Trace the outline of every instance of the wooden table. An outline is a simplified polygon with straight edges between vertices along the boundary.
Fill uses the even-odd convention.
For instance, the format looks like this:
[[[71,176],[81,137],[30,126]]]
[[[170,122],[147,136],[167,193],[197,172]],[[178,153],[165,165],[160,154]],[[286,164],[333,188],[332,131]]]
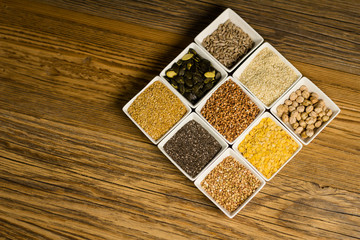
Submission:
[[[0,238],[19,239],[227,239],[249,238],[270,239],[360,239],[360,94],[360,6],[359,1],[227,1],[166,1],[87,1],[46,0],[40,1],[0,0]],[[213,204],[179,171],[161,153],[122,112],[122,107],[192,41],[196,35],[227,7],[232,8],[304,74],[325,92],[341,109],[341,113],[312,143],[304,148],[234,219],[229,219]]]

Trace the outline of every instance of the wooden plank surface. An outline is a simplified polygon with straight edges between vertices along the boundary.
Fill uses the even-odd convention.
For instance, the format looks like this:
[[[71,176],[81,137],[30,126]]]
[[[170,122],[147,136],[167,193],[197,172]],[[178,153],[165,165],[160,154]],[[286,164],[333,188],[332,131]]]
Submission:
[[[305,1],[281,1],[237,2],[223,1],[222,5],[208,1],[149,2],[145,1],[48,1],[37,2],[2,0],[0,6],[0,238],[11,239],[227,239],[250,238],[273,239],[360,239],[360,192],[359,188],[360,170],[360,118],[359,9],[358,1],[318,1],[311,5]],[[190,42],[196,34],[227,7],[233,8],[302,72],[324,91],[343,111],[311,144],[307,146],[233,219],[229,219],[204,196],[161,153],[121,111],[122,106],[138,92]]]

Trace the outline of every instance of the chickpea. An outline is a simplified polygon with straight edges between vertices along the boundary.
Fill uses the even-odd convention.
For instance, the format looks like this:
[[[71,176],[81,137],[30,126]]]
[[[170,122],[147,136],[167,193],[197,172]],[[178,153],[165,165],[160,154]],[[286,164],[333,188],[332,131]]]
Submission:
[[[304,113],[301,113],[301,117],[303,120],[307,119],[308,115],[306,112],[302,112]]]
[[[295,101],[293,101],[291,106],[295,107],[295,108],[299,106],[299,103]]]
[[[305,106],[301,105],[297,107],[297,111],[300,112],[300,113],[305,111]]]
[[[306,123],[304,120],[300,120],[299,123],[300,126],[304,128],[305,128],[307,124]]]
[[[308,90],[306,86],[304,85],[303,85],[299,88],[301,91],[305,91],[306,90],[307,91]]]
[[[294,129],[297,129],[299,127],[299,123],[298,122],[294,122],[296,123],[292,124],[292,128]]]
[[[296,99],[296,102],[301,103],[305,102],[304,101],[304,98],[302,96],[298,96]]]
[[[294,124],[296,121],[296,117],[292,116],[291,118],[290,116],[289,122],[290,124]]]
[[[307,125],[306,129],[309,129],[313,130],[315,127],[315,125],[313,124],[309,124],[311,125]]]
[[[319,114],[321,111],[322,113],[322,108],[316,107],[314,110],[315,112]]]
[[[309,100],[305,99],[302,104],[305,106],[307,106],[311,105],[311,102]]]
[[[301,95],[305,98],[303,99],[308,99],[310,95],[310,94],[306,89],[305,91],[302,91]]]
[[[312,129],[308,129],[306,130],[306,134],[308,137],[312,137],[314,135],[314,131]]]
[[[290,106],[292,103],[292,101],[288,99],[284,101],[285,104]]]
[[[300,134],[304,129],[304,128],[300,126],[301,127],[296,128],[295,131],[296,134]]]
[[[322,125],[322,121],[318,121],[314,124],[316,128],[318,128]]]
[[[288,123],[289,122],[289,118],[287,114],[285,113],[284,113],[281,118],[284,123]]]
[[[326,115],[322,117],[322,120],[323,122],[327,122],[329,120],[329,116]]]
[[[299,121],[302,119],[300,113],[296,116],[296,120]]]
[[[313,111],[309,113],[309,116],[315,118],[317,117],[317,113],[314,111]]]
[[[289,97],[290,100],[293,101],[297,98],[297,94],[294,92],[292,92]]]
[[[310,97],[310,100],[312,104],[314,104],[318,102],[318,98],[314,97]]]
[[[306,133],[306,131],[304,131],[301,133],[301,137],[304,139],[306,139],[308,137]]]
[[[326,115],[330,117],[332,114],[333,113],[331,109],[326,109],[325,111]]]
[[[313,111],[313,106],[311,105],[306,107],[306,112],[309,113]]]
[[[317,93],[313,92],[311,93],[311,97],[317,98],[318,100],[318,96],[319,97]]]

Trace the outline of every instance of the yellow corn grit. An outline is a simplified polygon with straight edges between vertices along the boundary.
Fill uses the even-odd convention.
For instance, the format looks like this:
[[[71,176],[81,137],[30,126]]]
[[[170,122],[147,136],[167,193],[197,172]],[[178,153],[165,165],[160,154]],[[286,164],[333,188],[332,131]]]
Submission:
[[[299,147],[297,143],[290,137],[286,131],[285,131],[272,120],[268,117],[262,119],[258,125],[253,128],[239,145],[238,149],[246,159],[262,173],[268,180],[294,153]]]

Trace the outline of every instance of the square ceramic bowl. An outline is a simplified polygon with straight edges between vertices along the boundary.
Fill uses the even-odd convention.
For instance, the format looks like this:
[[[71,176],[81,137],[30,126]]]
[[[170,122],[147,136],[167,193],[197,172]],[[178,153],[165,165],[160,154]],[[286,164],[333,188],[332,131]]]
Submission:
[[[294,137],[292,133],[286,128],[274,117],[269,112],[265,112],[261,117],[256,120],[252,126],[252,128],[248,128],[236,141],[232,147],[235,152],[239,154],[247,161],[249,165],[251,165],[253,169],[267,181],[270,181],[275,175],[279,173],[279,172],[296,154],[301,150],[302,146],[301,142],[298,139]],[[248,160],[242,155],[238,149],[239,144],[240,144],[252,129],[259,124],[262,119],[266,118],[267,117],[268,117],[284,130],[298,145],[298,148],[294,153],[270,178],[265,177],[256,167],[251,164],[249,160]]]
[[[242,62],[257,48],[259,47],[264,40],[256,31],[237,14],[232,9],[228,8],[221,14],[209,25],[199,34],[195,37],[195,42],[204,50],[219,64],[228,72],[231,72]],[[223,65],[205,49],[202,45],[203,40],[217,29],[219,25],[227,21],[228,19],[233,23],[239,27],[250,36],[254,43],[254,45],[250,51],[245,55],[232,67],[228,68]]]
[[[181,97],[180,99],[180,94],[171,87],[169,85],[167,82],[158,76],[157,76],[149,82],[145,87],[128,102],[123,108],[124,113],[128,116],[139,129],[155,144],[157,144],[170,132],[187,116],[191,113],[191,109],[186,102],[185,103]],[[155,140],[146,132],[140,126],[131,116],[128,111],[128,109],[138,96],[146,89],[150,86],[156,81],[160,81],[162,83],[169,89],[179,98],[186,108],[187,111],[183,117],[168,131],[162,137],[157,140]]]
[[[230,218],[232,218],[251,201],[252,198],[264,187],[266,183],[264,179],[255,171],[253,169],[244,159],[244,158],[236,153],[231,149],[229,148],[222,154],[203,172],[201,174],[197,179],[195,182],[196,187],[207,197],[222,211]],[[251,196],[247,198],[245,202],[240,205],[237,209],[232,212],[230,212],[223,207],[212,198],[205,189],[202,188],[201,183],[208,174],[220,163],[228,156],[231,156],[238,161],[254,174],[260,181],[261,183],[259,187],[257,189]]]
[[[213,89],[223,78],[224,80],[227,76],[227,72],[207,53],[197,45],[194,43],[192,43],[186,47],[173,61],[164,68],[160,74],[160,75],[163,79],[166,75],[166,71],[171,68],[171,66],[184,56],[189,50],[191,48],[192,48],[197,52],[199,56],[210,61],[211,65],[218,71],[221,73],[221,77],[219,81],[216,85],[213,86]],[[193,104],[184,97],[175,89],[169,84],[173,89],[177,92],[181,99],[193,108],[196,108],[201,101],[201,99],[195,104]],[[202,99],[206,97],[209,93],[211,90],[209,92],[202,97]],[[163,80],[167,82],[165,79]]]
[[[268,43],[266,42],[260,46],[240,67],[234,72],[233,77],[237,80],[239,81],[239,78],[243,72],[252,61],[259,53],[259,52],[265,48],[268,48],[276,54],[283,62],[294,70],[297,76],[297,80],[286,90],[283,93],[283,94],[270,105],[268,106],[258,99],[258,97],[251,91],[247,87],[245,84],[243,84],[248,91],[253,95],[268,109],[270,109],[278,100],[279,99],[286,94],[288,90],[292,87],[298,82],[302,75],[288,60],[284,57],[272,46]]]
[[[225,151],[228,147],[227,143],[215,132],[195,113],[191,113],[188,117],[181,122],[178,126],[159,143],[158,147],[161,151],[178,169],[188,178],[192,181],[194,181],[216,158]],[[221,150],[217,153],[215,157],[211,160],[209,162],[204,168],[197,176],[193,177],[192,177],[181,168],[167,153],[164,148],[164,146],[181,128],[187,123],[192,120],[194,120],[198,123],[210,134],[216,139],[221,146]]]
[[[246,129],[251,128],[253,123],[264,113],[265,109],[262,103],[252,95],[249,93],[247,89],[243,86],[241,82],[231,77],[228,77],[228,78],[221,81],[216,87],[212,89],[209,95],[205,98],[202,101],[199,105],[195,110],[196,114],[197,112],[201,118],[217,133],[230,145],[234,143],[236,140],[238,138],[247,130],[245,129],[242,134],[238,136],[235,140],[231,142],[226,139],[221,133],[219,133],[217,129],[211,125],[201,113],[202,108],[203,108],[208,100],[217,89],[227,81],[231,80],[238,85],[241,89],[251,100],[251,101],[255,103],[259,109],[259,112],[257,116],[254,120]]]
[[[312,82],[307,78],[303,77],[292,88],[282,97],[277,102],[271,109],[271,113],[288,129],[305,145],[309,144],[334,118],[340,113],[340,108],[322,91]],[[329,120],[323,124],[317,129],[312,137],[304,140],[300,135],[295,133],[293,129],[290,125],[289,123],[284,123],[281,119],[281,117],[277,116],[277,112],[276,109],[279,105],[283,104],[285,100],[289,98],[290,94],[300,88],[303,85],[305,85],[310,93],[313,92],[317,93],[319,95],[319,99],[323,99],[325,103],[326,107],[327,107],[332,110],[333,113]]]

